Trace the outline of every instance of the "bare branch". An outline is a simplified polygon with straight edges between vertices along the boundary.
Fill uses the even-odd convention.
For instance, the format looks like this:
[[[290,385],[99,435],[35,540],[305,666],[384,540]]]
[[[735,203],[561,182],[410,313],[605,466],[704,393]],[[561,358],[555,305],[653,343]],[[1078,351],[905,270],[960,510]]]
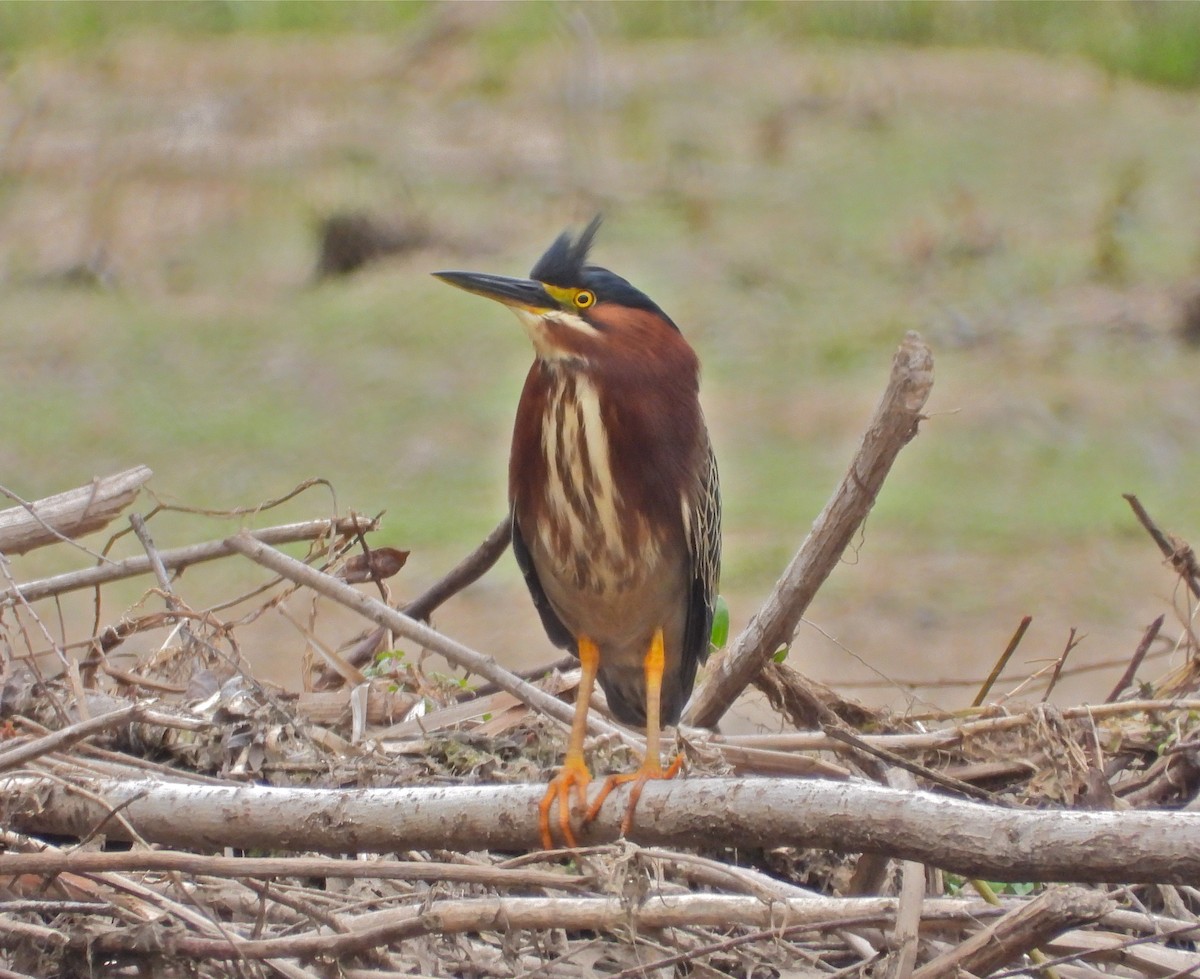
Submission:
[[[992,670],[982,685],[972,703],[972,707],[978,707],[982,705],[991,689],[1009,661],[1022,640],[1032,621],[1032,616],[1026,615],[1022,619],[1006,647],[994,665]]]
[[[66,539],[82,536],[102,528],[123,511],[136,497],[141,488],[154,474],[147,466],[139,466],[121,473],[95,479],[90,484],[32,502],[21,501],[21,505],[0,511],[0,553],[19,554]],[[18,499],[6,489],[3,494]]]
[[[1042,722],[1045,717],[1046,706],[1039,704],[1028,710],[982,718],[939,730],[916,733],[876,735],[865,734],[857,736],[862,743],[896,751],[923,751],[950,747],[976,736],[1004,731]],[[709,739],[715,744],[783,751],[845,750],[845,742],[832,737],[827,732],[800,732],[760,735],[714,735]],[[1143,713],[1152,714],[1179,711],[1200,711],[1200,699],[1183,698],[1171,699],[1163,698],[1078,706],[1057,710],[1055,715],[1065,719],[1104,718],[1127,714]]]
[[[1077,629],[1071,626],[1068,638],[1063,651],[1055,662],[1051,677],[1043,694],[1041,702],[1046,703],[1062,675],[1067,658],[1076,646],[1081,642],[1084,637],[1076,635]]]
[[[144,574],[152,570],[150,557],[139,555],[128,559],[34,581],[0,592],[0,608],[15,604],[20,597],[29,602]],[[315,520],[247,532],[254,538],[272,546],[321,538],[332,534],[340,536],[377,530],[379,520],[356,515],[332,520]],[[159,557],[166,568],[173,571],[188,566],[228,556],[235,550],[223,540],[216,540],[160,552]]]
[[[892,944],[895,950],[887,975],[888,979],[910,979],[919,949],[919,929],[925,891],[926,871],[924,865],[915,861],[902,861],[900,870],[901,876],[896,917],[892,935]],[[910,772],[893,770],[888,772],[888,783],[895,788],[909,790],[915,789],[916,784]]]
[[[790,643],[802,616],[821,585],[830,574],[871,509],[898,453],[915,436],[933,381],[933,356],[921,336],[909,331],[894,357],[890,381],[847,473],[762,608],[726,653],[712,665],[685,712],[685,723],[712,728],[780,647]]]
[[[507,548],[511,540],[511,518],[507,515],[472,552],[423,593],[402,607],[401,611],[412,618],[427,622],[431,614],[446,601],[481,577],[492,567]],[[341,651],[340,661],[357,668],[369,663],[382,647],[388,630],[381,627],[363,636]],[[323,686],[333,682],[338,672],[334,664],[328,664],[323,670],[318,684]],[[541,670],[531,675],[540,675]]]
[[[631,839],[648,845],[830,848],[839,852],[877,852],[991,880],[1185,883],[1200,878],[1200,812],[1014,810],[922,792],[900,791],[871,784],[793,779],[753,778],[652,781],[644,787]],[[540,784],[340,790],[182,784],[148,779],[79,778],[84,794],[36,774],[14,774],[0,778],[8,825],[27,833],[83,836],[109,811],[94,800],[103,796],[147,841],[166,845],[362,852],[436,848],[519,850],[538,847],[537,806],[545,792]],[[588,844],[617,840],[625,806],[610,803],[580,835]],[[105,831],[115,838],[123,831],[114,825]]]
[[[1187,925],[1180,924],[1170,931],[1164,921],[1164,928],[1151,938],[1132,939],[1124,935],[1092,931],[1071,931],[1047,942],[1044,947],[1060,957],[1047,964],[1084,960],[1098,965],[1104,963],[1119,964],[1128,975],[1177,979],[1196,975],[1200,967],[1200,958],[1193,951],[1167,946],[1167,940],[1187,940]],[[1105,921],[1118,916],[1122,912],[1114,912],[1105,916]],[[1113,975],[1115,971],[1106,971],[1100,975]]]
[[[411,618],[426,621],[429,615],[448,599],[478,579],[492,567],[508,547],[511,540],[511,518],[506,516],[472,553],[465,558],[425,592],[407,604],[402,611]]]
[[[573,717],[572,707],[503,668],[492,658],[467,647],[379,601],[361,593],[342,581],[308,566],[262,543],[247,533],[226,540],[229,547],[272,571],[309,588],[357,612],[367,618],[443,656],[452,663],[489,680],[530,707],[569,726]],[[589,730],[598,734],[609,734],[636,748],[641,747],[641,740],[592,714],[588,718]]]
[[[991,799],[991,793],[923,765],[912,762],[882,747],[868,743],[852,732],[829,726],[825,732],[834,740],[845,744],[869,756],[886,762],[914,775],[918,775],[932,783],[970,798]]]
[[[547,888],[577,890],[589,884],[588,878],[555,872],[481,865],[389,860],[355,861],[329,857],[250,858],[207,855],[159,850],[108,852],[76,850],[53,850],[34,853],[0,853],[0,876],[27,874],[44,876],[65,873],[174,872],[217,877],[297,877],[394,879],[412,881],[465,883],[493,887]]]

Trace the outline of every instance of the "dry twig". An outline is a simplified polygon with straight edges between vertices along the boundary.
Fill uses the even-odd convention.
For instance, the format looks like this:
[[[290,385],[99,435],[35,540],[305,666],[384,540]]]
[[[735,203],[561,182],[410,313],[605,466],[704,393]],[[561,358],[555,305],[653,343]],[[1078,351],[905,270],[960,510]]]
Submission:
[[[974,708],[982,705],[995,682],[999,677],[1023,638],[1032,621],[1032,616],[1025,615],[1022,619],[1005,649],[994,665],[991,672],[979,690],[972,704]]]
[[[349,934],[305,935],[269,939],[232,941],[166,933],[157,936],[163,952],[180,957],[221,959],[281,957],[348,956],[387,943],[429,934],[451,935],[467,932],[507,932],[556,928],[572,931],[624,931],[632,925],[637,929],[707,926],[726,927],[732,924],[774,929],[784,922],[788,928],[827,928],[841,923],[888,922],[894,913],[895,899],[881,898],[840,899],[817,897],[764,902],[756,898],[721,895],[662,895],[633,908],[621,898],[547,898],[517,897],[435,901],[431,904],[358,915]],[[91,936],[67,936],[67,942],[81,948],[84,941],[94,953],[107,954],[134,951],[145,938],[124,932],[113,932],[88,941]],[[954,899],[938,899],[927,902],[926,917],[931,920],[965,921],[982,912],[977,904]]]
[[[374,860],[366,861],[307,856],[265,858],[231,857],[161,850],[138,850],[119,852],[77,850],[44,851],[33,853],[0,853],[0,877],[22,875],[50,876],[65,873],[118,873],[176,872],[213,877],[270,878],[283,877],[308,877],[338,879],[361,878],[433,882],[453,882],[500,888],[543,888],[576,891],[590,884],[589,878],[554,872],[479,865],[422,861]]]
[[[1106,699],[1106,703],[1114,702],[1133,681],[1151,645],[1157,636],[1165,620],[1165,614],[1158,616],[1147,629],[1133,654],[1125,671]]]
[[[492,567],[507,548],[511,540],[511,519],[507,515],[471,553],[424,592],[401,608],[402,613],[414,619],[427,622],[431,614],[446,601],[481,577]],[[383,646],[388,630],[380,627],[353,641],[338,657],[338,661],[351,667],[361,667],[368,663]],[[340,672],[337,666],[329,664],[317,682],[317,686],[326,686],[333,682],[333,674]]]
[[[97,733],[124,726],[144,719],[148,706],[140,703],[133,703],[75,723],[28,742],[9,747],[0,753],[0,772],[25,765],[42,756],[61,750]]]
[[[1164,533],[1153,520],[1135,495],[1131,494],[1123,494],[1123,498],[1128,502],[1136,517],[1164,555],[1183,579],[1194,597],[1200,598],[1200,573],[1194,552],[1189,545]]]

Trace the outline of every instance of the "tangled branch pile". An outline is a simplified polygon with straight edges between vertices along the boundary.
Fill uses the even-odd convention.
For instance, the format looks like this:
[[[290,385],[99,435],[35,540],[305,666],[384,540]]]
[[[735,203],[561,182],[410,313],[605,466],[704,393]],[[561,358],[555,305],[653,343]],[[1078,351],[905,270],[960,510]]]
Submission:
[[[141,518],[131,519],[145,555],[37,581],[0,581],[1,831],[0,975],[569,976],[1020,975],[1175,977],[1200,972],[1200,813],[1200,742],[1193,634],[1182,630],[1189,665],[1153,688],[1135,686],[1138,662],[1162,638],[1156,622],[1105,704],[1067,708],[992,703],[953,715],[895,716],[846,701],[769,658],[806,603],[875,496],[888,464],[873,467],[871,432],[850,473],[760,616],[710,670],[688,717],[718,716],[750,677],[791,724],[779,735],[717,736],[686,725],[677,735],[688,777],[646,787],[631,837],[617,838],[622,805],[606,806],[577,851],[539,851],[535,809],[564,744],[576,674],[549,669],[523,679],[421,623],[443,599],[483,572],[505,544],[503,524],[465,564],[400,612],[389,605],[386,579],[403,565],[403,553],[368,546],[375,521],[352,516],[245,533],[174,551],[158,551]],[[26,549],[77,533],[85,511],[93,529],[128,506],[149,474],[141,469],[66,497],[0,514],[0,551]],[[267,613],[286,615],[306,632],[303,693],[288,693],[259,680],[244,658],[239,633]],[[47,611],[59,594],[151,574],[158,585],[121,618],[75,640],[54,634]],[[169,574],[199,560],[243,561],[247,557],[278,575],[250,594],[195,608]],[[324,647],[310,628],[333,601],[364,615],[375,627],[337,652]],[[631,768],[642,739],[597,717],[592,750],[600,770]],[[388,655],[405,643],[440,654],[464,675],[434,674],[421,656]],[[1196,587],[1188,549],[1163,537],[1189,590]],[[903,417],[878,444],[898,452],[916,423]],[[117,649],[151,638],[130,666],[117,667]],[[303,562],[275,548],[300,539],[312,542]],[[923,404],[898,385],[899,403],[913,416]]]

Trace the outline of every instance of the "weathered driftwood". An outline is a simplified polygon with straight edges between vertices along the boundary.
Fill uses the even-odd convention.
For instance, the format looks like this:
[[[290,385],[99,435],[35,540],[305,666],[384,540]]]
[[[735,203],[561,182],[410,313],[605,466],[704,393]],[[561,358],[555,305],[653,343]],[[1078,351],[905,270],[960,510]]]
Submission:
[[[724,654],[716,660],[694,694],[684,714],[685,723],[712,728],[780,647],[790,644],[801,617],[872,508],[880,488],[900,450],[914,437],[933,383],[933,363],[931,351],[919,335],[910,331],[895,354],[889,383],[846,474],[762,608]]]
[[[152,562],[148,555],[138,555],[133,557],[22,584],[15,588],[0,590],[0,609],[21,600],[29,602],[152,572]],[[255,539],[273,545],[316,539],[331,535],[342,536],[373,531],[379,527],[379,520],[357,515],[347,517],[307,521],[247,532]],[[235,550],[224,540],[216,540],[158,552],[158,557],[167,570],[174,570],[231,555]]]
[[[75,538],[103,528],[133,501],[142,487],[154,474],[147,466],[139,466],[114,475],[96,478],[89,484],[36,501],[0,511],[0,553],[18,555],[61,540]]]
[[[771,778],[727,779],[721,778],[646,784],[630,836],[635,842],[676,846],[819,847],[842,852],[882,853],[989,880],[1029,881],[1194,883],[1200,876],[1200,812],[1127,810],[1112,812],[1009,809],[915,791],[900,791],[871,784]],[[98,830],[119,837],[124,830],[99,800],[104,799],[147,842],[186,847],[355,852],[448,848],[512,851],[536,848],[539,838],[536,811],[545,789],[539,784],[344,790],[182,784],[153,779],[75,778],[79,793],[58,778],[16,773],[0,779],[5,825],[27,833],[86,836]],[[614,800],[580,837],[585,844],[617,840],[625,806]]]

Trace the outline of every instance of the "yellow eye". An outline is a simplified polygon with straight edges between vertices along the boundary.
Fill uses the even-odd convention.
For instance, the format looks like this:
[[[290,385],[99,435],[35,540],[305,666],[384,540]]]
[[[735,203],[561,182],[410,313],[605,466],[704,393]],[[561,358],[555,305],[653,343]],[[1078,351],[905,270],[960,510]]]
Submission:
[[[574,297],[574,304],[581,309],[586,309],[595,303],[595,296],[593,292],[586,290],[580,290]]]

